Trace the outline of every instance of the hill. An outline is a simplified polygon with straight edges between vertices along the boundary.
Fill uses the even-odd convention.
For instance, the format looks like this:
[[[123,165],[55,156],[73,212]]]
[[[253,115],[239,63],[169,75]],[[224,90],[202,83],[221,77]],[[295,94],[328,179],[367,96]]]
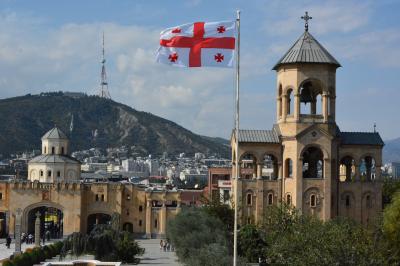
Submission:
[[[42,93],[38,95],[28,95],[0,100],[0,154],[7,155],[13,153],[35,149],[40,149],[42,135],[56,124],[68,135],[71,141],[71,150],[80,150],[94,147],[105,148],[125,145],[129,147],[134,146],[134,151],[144,155],[149,154],[158,155],[163,153],[174,154],[184,152],[190,155],[196,152],[201,152],[209,155],[216,154],[226,157],[230,156],[229,148],[216,139],[197,135],[173,122],[154,115],[150,113],[138,111],[130,107],[114,101],[94,96],[88,96],[84,94],[57,92],[59,93]],[[70,126],[73,115],[73,129],[70,133]]]
[[[388,163],[393,162],[400,162],[400,138],[396,138],[396,139],[385,141],[385,145],[383,151],[383,158],[384,162]]]

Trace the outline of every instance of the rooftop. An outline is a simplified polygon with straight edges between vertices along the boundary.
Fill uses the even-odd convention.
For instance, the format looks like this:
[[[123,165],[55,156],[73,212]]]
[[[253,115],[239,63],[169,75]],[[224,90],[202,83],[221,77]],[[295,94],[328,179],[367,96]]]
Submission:
[[[280,143],[279,137],[276,131],[274,130],[239,130],[239,142],[253,142],[274,143]]]
[[[60,130],[60,129],[56,126],[43,135],[42,140],[45,139],[68,139],[68,138],[65,133]]]
[[[346,145],[379,145],[383,147],[384,143],[378,132],[340,132],[339,135],[341,139],[341,144]]]

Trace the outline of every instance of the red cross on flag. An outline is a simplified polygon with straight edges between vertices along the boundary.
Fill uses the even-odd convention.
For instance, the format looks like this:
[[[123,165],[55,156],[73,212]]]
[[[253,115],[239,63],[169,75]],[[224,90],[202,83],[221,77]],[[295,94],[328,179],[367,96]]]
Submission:
[[[235,47],[236,25],[235,21],[224,21],[222,22],[197,22],[169,28],[161,32],[160,37],[160,46],[157,52],[157,62],[182,67],[201,67],[205,66],[220,67],[233,67],[234,63]]]

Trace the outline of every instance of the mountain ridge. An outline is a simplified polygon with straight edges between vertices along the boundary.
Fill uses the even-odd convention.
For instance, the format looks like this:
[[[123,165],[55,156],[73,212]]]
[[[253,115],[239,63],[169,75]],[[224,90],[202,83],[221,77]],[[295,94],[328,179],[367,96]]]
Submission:
[[[225,157],[229,156],[229,148],[210,137],[201,136],[186,129],[174,122],[152,114],[148,112],[139,111],[127,105],[96,96],[90,96],[82,93],[51,92],[34,95],[28,94],[24,96],[13,97],[0,100],[0,140],[0,154],[8,154],[35,149],[40,149],[40,137],[56,124],[70,137],[71,151],[86,149],[93,147],[105,148],[125,145],[131,147],[139,154],[150,154],[157,155],[166,152],[170,154],[177,154],[183,152],[189,154],[200,152],[210,155],[219,155]],[[73,129],[71,133],[69,128],[73,117]]]

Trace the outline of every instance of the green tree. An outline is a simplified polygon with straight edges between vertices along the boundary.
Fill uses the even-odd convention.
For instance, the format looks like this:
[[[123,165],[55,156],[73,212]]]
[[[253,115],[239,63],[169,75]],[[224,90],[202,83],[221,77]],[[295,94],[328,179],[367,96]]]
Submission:
[[[391,204],[386,207],[384,211],[383,218],[383,232],[385,237],[388,242],[387,248],[388,246],[390,256],[390,260],[397,261],[400,265],[400,191],[394,195],[394,196]]]
[[[241,227],[238,235],[238,254],[242,257],[246,258],[247,262],[258,262],[259,258],[263,258],[264,260],[265,255],[263,254],[264,250],[267,246],[263,238],[259,229],[255,225],[249,224]]]

